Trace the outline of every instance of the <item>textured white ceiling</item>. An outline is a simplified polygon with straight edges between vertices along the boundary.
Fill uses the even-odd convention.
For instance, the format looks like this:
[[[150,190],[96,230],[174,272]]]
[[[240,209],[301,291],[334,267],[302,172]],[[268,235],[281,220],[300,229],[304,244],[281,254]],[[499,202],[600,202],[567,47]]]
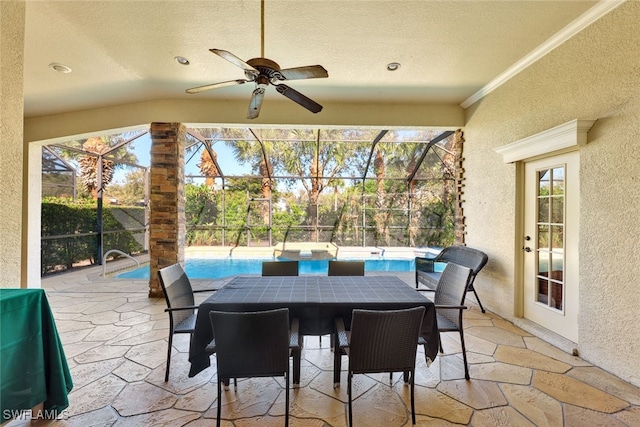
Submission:
[[[393,1],[358,1],[265,0],[265,56],[279,63],[282,68],[320,64],[328,70],[329,78],[290,82],[290,86],[321,103],[327,101],[460,104],[595,5],[596,1],[447,0]],[[245,60],[261,56],[260,0],[196,1],[114,1],[27,1],[25,49],[25,117],[32,117],[142,101],[198,97],[204,99],[249,99],[252,88],[247,85],[223,88],[194,95],[185,94],[186,88],[244,77],[242,70],[208,51],[211,47],[227,50]],[[72,73],[60,74],[48,68],[53,61],[72,67]],[[173,59],[177,54],[191,60],[190,66],[179,66]],[[386,71],[386,64],[394,61],[403,64],[397,72]]]

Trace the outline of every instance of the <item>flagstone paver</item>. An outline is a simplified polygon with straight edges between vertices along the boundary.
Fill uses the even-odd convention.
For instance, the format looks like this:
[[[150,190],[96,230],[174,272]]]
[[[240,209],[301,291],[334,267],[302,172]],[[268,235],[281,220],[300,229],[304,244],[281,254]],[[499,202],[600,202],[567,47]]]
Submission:
[[[437,390],[460,402],[461,402],[475,409],[483,409],[507,405],[508,403],[497,384],[494,382],[483,380],[477,380],[469,381],[462,379],[463,380],[443,381],[437,388]]]
[[[528,349],[501,345],[496,351],[495,356],[496,360],[502,362],[526,367],[536,369],[540,369],[553,372],[564,373],[571,369],[571,365],[556,360],[550,357]]]
[[[566,373],[570,376],[610,394],[635,405],[640,405],[640,393],[638,388],[634,387],[611,374],[599,368],[591,366],[592,367],[577,367]]]
[[[525,347],[523,336],[507,330],[495,327],[474,326],[465,329],[465,339],[468,335],[482,338],[493,343],[516,347]]]
[[[504,406],[504,407],[489,408],[475,413],[472,419],[472,425],[475,427],[493,427],[498,426],[521,427],[534,427],[535,425],[521,414],[511,407]]]
[[[559,402],[548,395],[532,387],[512,384],[504,384],[500,386],[511,406],[531,421],[537,426],[546,426],[550,427],[562,425],[563,415],[562,406]]]
[[[600,427],[625,427],[636,426],[633,424],[627,424],[621,421],[614,416],[581,407],[565,404],[564,407],[564,422],[566,426],[577,426]]]
[[[470,373],[473,378],[487,380],[504,383],[523,384],[529,384],[532,377],[532,370],[524,367],[498,362],[488,363],[471,365],[470,369]]]
[[[534,374],[532,385],[547,394],[562,402],[604,413],[613,413],[629,407],[629,403],[585,383],[565,375],[549,372],[539,371]]]

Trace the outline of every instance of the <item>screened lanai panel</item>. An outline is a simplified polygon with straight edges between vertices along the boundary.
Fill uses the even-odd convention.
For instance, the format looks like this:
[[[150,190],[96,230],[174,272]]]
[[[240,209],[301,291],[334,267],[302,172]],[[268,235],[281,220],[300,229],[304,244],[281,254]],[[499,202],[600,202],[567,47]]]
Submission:
[[[336,178],[349,178],[357,180],[363,176],[366,163],[370,150],[371,142],[355,141],[337,141],[335,142],[321,141],[319,145],[318,160],[319,168],[318,175],[327,179]]]
[[[47,147],[42,147],[42,197],[75,197],[75,169],[60,157],[54,151]]]
[[[430,180],[435,179],[435,180],[448,179],[453,177],[455,173],[455,164],[454,137],[451,135],[443,140],[433,144],[427,152],[422,163],[418,167],[415,174],[415,179],[419,180],[424,179]]]
[[[437,246],[442,247],[452,245],[455,241],[455,214],[454,205],[456,200],[455,189],[455,181],[450,179],[442,179],[440,180],[432,180],[416,181],[412,183],[412,192],[410,216],[408,226],[410,233],[412,246]]]

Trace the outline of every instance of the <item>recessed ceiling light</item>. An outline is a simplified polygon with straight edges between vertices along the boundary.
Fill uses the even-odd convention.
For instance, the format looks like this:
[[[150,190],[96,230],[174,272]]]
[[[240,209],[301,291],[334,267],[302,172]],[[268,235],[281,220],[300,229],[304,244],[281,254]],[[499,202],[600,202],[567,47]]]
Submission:
[[[395,71],[399,69],[401,65],[400,63],[396,62],[392,62],[388,64],[387,65],[387,70],[390,71]]]
[[[73,70],[69,67],[65,65],[58,63],[52,63],[48,65],[50,66],[49,67],[54,70],[61,73],[71,73],[72,71]]]
[[[180,56],[175,56],[174,59],[177,62],[182,65],[189,65],[190,63],[190,62],[187,58]]]

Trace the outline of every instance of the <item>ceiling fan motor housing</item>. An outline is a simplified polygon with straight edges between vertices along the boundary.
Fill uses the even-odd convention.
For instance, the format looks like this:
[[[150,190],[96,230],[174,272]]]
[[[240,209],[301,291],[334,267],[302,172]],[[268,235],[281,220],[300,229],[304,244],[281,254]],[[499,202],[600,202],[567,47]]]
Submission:
[[[280,66],[276,62],[266,58],[254,58],[247,61],[247,64],[259,71],[260,75],[256,77],[256,81],[259,85],[261,83],[260,76],[267,76],[267,82],[274,79],[280,80],[284,80],[284,78],[280,72]],[[249,71],[244,71],[248,78],[254,78]]]

